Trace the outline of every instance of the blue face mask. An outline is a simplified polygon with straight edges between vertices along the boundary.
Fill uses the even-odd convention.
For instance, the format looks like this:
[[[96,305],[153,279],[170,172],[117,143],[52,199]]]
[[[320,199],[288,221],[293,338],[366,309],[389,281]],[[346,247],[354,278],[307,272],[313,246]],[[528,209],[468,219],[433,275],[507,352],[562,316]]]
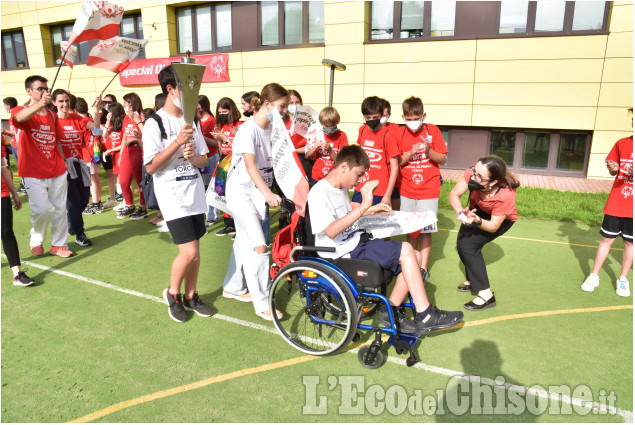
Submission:
[[[268,112],[268,118],[270,122],[273,122],[273,110],[272,112]]]

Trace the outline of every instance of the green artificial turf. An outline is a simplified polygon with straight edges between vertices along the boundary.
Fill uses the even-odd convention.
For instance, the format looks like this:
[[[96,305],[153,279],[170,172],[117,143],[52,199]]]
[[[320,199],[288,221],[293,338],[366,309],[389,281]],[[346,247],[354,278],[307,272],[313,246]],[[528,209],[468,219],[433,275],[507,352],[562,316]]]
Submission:
[[[619,409],[633,411],[633,322],[632,299],[615,296],[615,282],[620,269],[623,243],[618,239],[600,274],[601,285],[591,294],[578,288],[590,270],[599,238],[598,227],[577,222],[523,217],[519,207],[519,220],[507,234],[484,248],[489,276],[497,298],[497,307],[479,312],[465,312],[466,327],[430,335],[417,344],[416,352],[422,364],[442,369],[411,368],[390,362],[375,371],[360,366],[355,353],[347,352],[269,371],[254,373],[129,407],[98,418],[95,422],[622,422],[622,415],[568,414],[568,403],[559,414],[556,402],[537,416],[526,410],[517,415],[482,412],[476,401],[465,414],[453,415],[447,405],[458,382],[443,374],[445,369],[525,386],[575,388],[585,384],[592,392],[590,397],[597,402],[602,392],[615,392]],[[2,422],[67,422],[124,401],[217,376],[304,356],[276,334],[272,325],[255,316],[252,305],[222,298],[221,292],[232,243],[229,237],[215,237],[220,222],[201,241],[200,297],[217,309],[222,317],[204,318],[193,315],[185,324],[171,321],[165,304],[24,264],[38,284],[30,288],[13,287],[6,258],[2,258],[1,316],[2,322]],[[24,210],[15,213],[14,227],[23,260],[159,298],[167,285],[171,263],[177,251],[168,233],[160,234],[146,221],[117,220],[113,211],[85,217],[87,235],[95,242],[92,247],[78,247],[71,236],[68,244],[77,255],[67,259],[49,256],[34,258],[28,247],[30,220],[26,196]],[[430,264],[431,279],[426,288],[431,301],[443,309],[460,309],[471,297],[454,289],[465,278],[455,248],[458,223],[449,209],[440,208],[438,233],[434,234]],[[371,390],[403,392],[409,397],[417,394],[444,403],[444,412],[434,409],[429,415],[407,407],[392,414],[385,400],[372,398]],[[313,405],[302,379],[318,379],[317,396],[324,396],[326,411],[319,414],[303,413],[303,406]],[[517,314],[627,305],[627,309],[518,318],[509,317]],[[342,382],[364,382],[356,398],[349,403]],[[345,406],[363,401],[361,414]],[[396,359],[406,359],[385,345],[383,350]],[[362,332],[362,343],[372,342],[372,332]],[[504,317],[508,319],[479,325],[477,321]],[[231,318],[258,325],[254,328],[225,319]],[[462,396],[477,397],[476,387]],[[277,230],[277,220],[272,220],[272,234]],[[499,389],[506,398],[511,392]]]

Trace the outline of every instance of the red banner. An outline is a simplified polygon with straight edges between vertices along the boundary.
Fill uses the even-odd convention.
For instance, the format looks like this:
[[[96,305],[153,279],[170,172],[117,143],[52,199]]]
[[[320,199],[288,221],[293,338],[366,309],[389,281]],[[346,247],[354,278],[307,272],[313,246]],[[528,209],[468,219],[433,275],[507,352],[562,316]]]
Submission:
[[[158,74],[165,66],[169,66],[173,62],[180,62],[180,57],[174,57],[172,58],[138,59],[133,61],[127,68],[120,72],[119,77],[121,86],[140,85],[150,84],[153,85],[158,85]],[[202,64],[207,66],[203,77],[203,83],[210,82],[217,82],[230,81],[228,69],[228,54],[220,54],[216,55],[192,56],[196,61],[196,64]]]

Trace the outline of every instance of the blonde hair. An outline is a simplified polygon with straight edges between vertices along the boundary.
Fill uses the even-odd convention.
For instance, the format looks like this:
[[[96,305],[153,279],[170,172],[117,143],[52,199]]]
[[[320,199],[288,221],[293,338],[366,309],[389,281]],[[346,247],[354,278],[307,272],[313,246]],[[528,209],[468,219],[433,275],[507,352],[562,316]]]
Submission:
[[[319,120],[322,125],[326,127],[332,127],[337,126],[340,122],[340,116],[338,112],[335,108],[331,107],[325,107],[320,111],[319,116]]]

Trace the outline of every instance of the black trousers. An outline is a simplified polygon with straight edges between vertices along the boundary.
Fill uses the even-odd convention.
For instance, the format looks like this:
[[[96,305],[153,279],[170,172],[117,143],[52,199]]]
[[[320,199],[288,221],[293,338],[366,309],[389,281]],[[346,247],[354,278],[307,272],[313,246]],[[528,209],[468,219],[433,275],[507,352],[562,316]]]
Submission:
[[[68,218],[70,223],[70,227],[76,235],[84,233],[84,223],[82,213],[88,204],[90,195],[90,187],[85,186],[82,178],[81,165],[78,161],[72,164],[75,168],[77,175],[77,179],[71,179],[69,174],[67,177],[68,184],[67,199],[67,204]]]
[[[1,203],[0,207],[1,215],[1,241],[4,252],[9,262],[10,267],[20,266],[21,264],[18,247],[13,228],[13,213],[11,196],[1,197]]]
[[[473,228],[465,225],[461,225],[457,238],[457,249],[460,258],[465,267],[466,274],[466,278],[470,283],[473,291],[480,291],[490,288],[486,265],[482,253],[483,246],[488,243],[507,232],[515,222],[506,219],[495,233],[487,232],[477,227]],[[487,214],[477,210],[477,215],[486,220],[492,218]]]

